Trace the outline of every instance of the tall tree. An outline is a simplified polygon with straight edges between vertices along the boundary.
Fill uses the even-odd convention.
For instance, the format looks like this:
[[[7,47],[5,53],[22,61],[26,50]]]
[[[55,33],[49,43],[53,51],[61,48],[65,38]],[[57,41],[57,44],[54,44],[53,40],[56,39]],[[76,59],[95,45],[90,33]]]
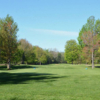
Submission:
[[[69,63],[71,63],[72,61],[72,65],[74,60],[75,61],[78,57],[78,51],[77,53],[78,49],[78,45],[75,40],[70,40],[66,42],[65,49],[65,60]]]
[[[7,63],[7,69],[10,69],[10,65],[11,61],[14,56],[12,55],[16,52],[17,46],[17,30],[18,32],[17,24],[16,24],[11,16],[7,15],[6,18],[2,19],[0,19],[0,50],[2,53],[1,52],[1,56]]]
[[[87,19],[87,23],[84,25],[83,26],[79,33],[78,41],[82,48],[84,48],[83,51],[88,50],[87,53],[88,54],[91,50],[92,54],[92,59],[91,57],[92,61],[92,68],[94,68],[94,53],[93,55],[94,52],[95,47],[93,46],[98,44],[95,43],[93,42],[98,39],[94,39],[98,37],[99,37],[100,33],[100,20],[99,19],[97,20],[96,21],[94,16],[91,16]]]
[[[86,32],[84,32],[81,38],[82,38],[83,42],[85,45],[83,49],[86,55],[87,54],[89,58],[89,52],[91,52],[92,64],[92,70],[94,67],[94,51],[98,49],[99,45],[98,36],[98,34],[94,34],[94,32],[90,31]]]

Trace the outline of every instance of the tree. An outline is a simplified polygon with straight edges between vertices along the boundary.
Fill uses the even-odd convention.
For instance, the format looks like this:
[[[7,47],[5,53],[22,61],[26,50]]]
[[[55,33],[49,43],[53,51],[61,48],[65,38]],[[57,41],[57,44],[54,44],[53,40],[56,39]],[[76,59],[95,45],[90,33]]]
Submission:
[[[97,42],[96,44],[97,41],[94,43],[95,40],[98,40],[94,38],[98,38],[100,34],[100,20],[99,19],[97,20],[96,21],[94,16],[90,16],[87,20],[87,23],[84,25],[83,26],[79,33],[78,41],[80,45],[83,49],[83,52],[86,52],[84,54],[86,58],[86,53],[88,56],[90,51],[92,52],[92,59],[91,57],[92,61],[92,68],[94,68],[94,53],[93,55],[94,51],[94,50],[96,47],[93,47],[96,45],[97,46]],[[89,57],[87,57],[88,61],[89,59]]]
[[[60,63],[61,63],[61,57],[62,59],[61,55],[62,57],[61,53],[58,53],[57,58],[57,62]]]
[[[36,59],[35,52],[33,51],[29,52],[26,54],[26,60],[28,64],[32,64],[35,63],[35,57]]]
[[[23,51],[22,56],[22,64],[24,64],[25,59],[27,62],[27,59],[29,63],[28,57],[29,59],[30,57],[28,56],[32,53],[33,56],[33,46],[25,39],[21,39],[20,41],[19,39],[20,46],[19,44],[18,49],[22,50]],[[33,59],[34,59],[34,58],[33,57]]]
[[[73,62],[73,61],[77,59],[78,57],[78,51],[77,53],[78,49],[78,45],[75,40],[70,40],[66,42],[65,49],[65,60],[69,63],[71,63],[71,61],[73,65]]]
[[[92,59],[92,70],[94,67],[94,51],[98,49],[99,45],[98,36],[98,34],[94,34],[94,32],[88,31],[89,32],[84,32],[81,38],[82,38],[83,42],[85,45],[83,49],[87,57],[88,54],[88,58],[90,53]],[[92,53],[91,55],[90,52]]]
[[[10,65],[12,58],[14,58],[13,54],[16,52],[18,42],[17,44],[17,30],[18,32],[17,24],[16,24],[11,16],[7,15],[6,18],[2,19],[0,19],[0,48],[2,60],[3,58],[7,63],[7,69],[10,69]]]
[[[41,48],[37,46],[36,47],[35,45],[34,50],[36,57],[37,60],[40,64],[41,66],[41,63],[46,63],[47,61],[47,57],[45,51]]]
[[[47,60],[47,64],[53,63],[52,62],[52,56],[49,51],[48,49],[46,50],[44,50],[44,51],[46,55]]]

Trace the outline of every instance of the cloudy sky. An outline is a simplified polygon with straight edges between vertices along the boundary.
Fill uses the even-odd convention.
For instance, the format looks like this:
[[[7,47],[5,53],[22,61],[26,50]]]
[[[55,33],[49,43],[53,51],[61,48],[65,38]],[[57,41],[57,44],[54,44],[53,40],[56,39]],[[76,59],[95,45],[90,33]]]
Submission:
[[[77,38],[80,30],[82,26],[86,23],[88,17],[89,18],[91,16],[95,16],[95,19],[99,19],[100,17],[100,8],[99,3],[100,5],[100,0],[0,0],[0,18],[4,18],[8,14],[13,17],[14,21],[18,24],[19,31],[18,32],[18,39],[19,39],[23,38],[28,40],[33,46],[36,45],[37,45],[43,48],[44,49],[55,48],[59,51],[64,51],[64,49],[66,41],[70,40],[71,39],[75,39],[77,42]]]

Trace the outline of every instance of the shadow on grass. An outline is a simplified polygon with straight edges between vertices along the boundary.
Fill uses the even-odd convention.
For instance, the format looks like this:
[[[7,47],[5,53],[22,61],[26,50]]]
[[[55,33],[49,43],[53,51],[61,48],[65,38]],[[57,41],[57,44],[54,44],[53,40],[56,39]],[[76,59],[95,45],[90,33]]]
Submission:
[[[23,99],[18,99],[15,97],[10,99],[11,100],[21,100]]]
[[[42,73],[11,73],[3,72],[1,73],[0,74],[0,85],[5,84],[27,84],[30,82],[28,81],[33,82],[49,82],[56,81],[56,79],[61,78],[62,78],[65,76],[61,77],[52,75],[54,74]]]
[[[100,68],[100,66],[95,66],[95,68]]]
[[[20,69],[33,68],[38,68],[38,67],[26,65],[20,65],[22,66],[18,65],[20,66],[11,66],[11,70]],[[7,70],[7,66],[0,66],[0,70]]]
[[[11,100],[27,100],[24,98],[25,99],[20,99],[16,97],[8,99]]]

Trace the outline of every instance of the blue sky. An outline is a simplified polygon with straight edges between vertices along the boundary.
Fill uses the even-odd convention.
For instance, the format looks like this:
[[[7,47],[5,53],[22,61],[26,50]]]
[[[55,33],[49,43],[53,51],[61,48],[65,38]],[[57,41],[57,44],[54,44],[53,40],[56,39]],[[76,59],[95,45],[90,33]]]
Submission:
[[[78,35],[81,28],[86,22],[88,17],[93,16],[95,16],[95,19],[99,19],[100,17],[100,0],[0,0],[0,18],[4,18],[8,14],[13,17],[14,21],[18,24],[19,31],[18,32],[18,39],[19,39],[23,38],[28,40],[33,46],[37,45],[43,48],[44,49],[56,48],[59,51],[64,51],[64,48],[67,40],[73,39],[77,40]]]

